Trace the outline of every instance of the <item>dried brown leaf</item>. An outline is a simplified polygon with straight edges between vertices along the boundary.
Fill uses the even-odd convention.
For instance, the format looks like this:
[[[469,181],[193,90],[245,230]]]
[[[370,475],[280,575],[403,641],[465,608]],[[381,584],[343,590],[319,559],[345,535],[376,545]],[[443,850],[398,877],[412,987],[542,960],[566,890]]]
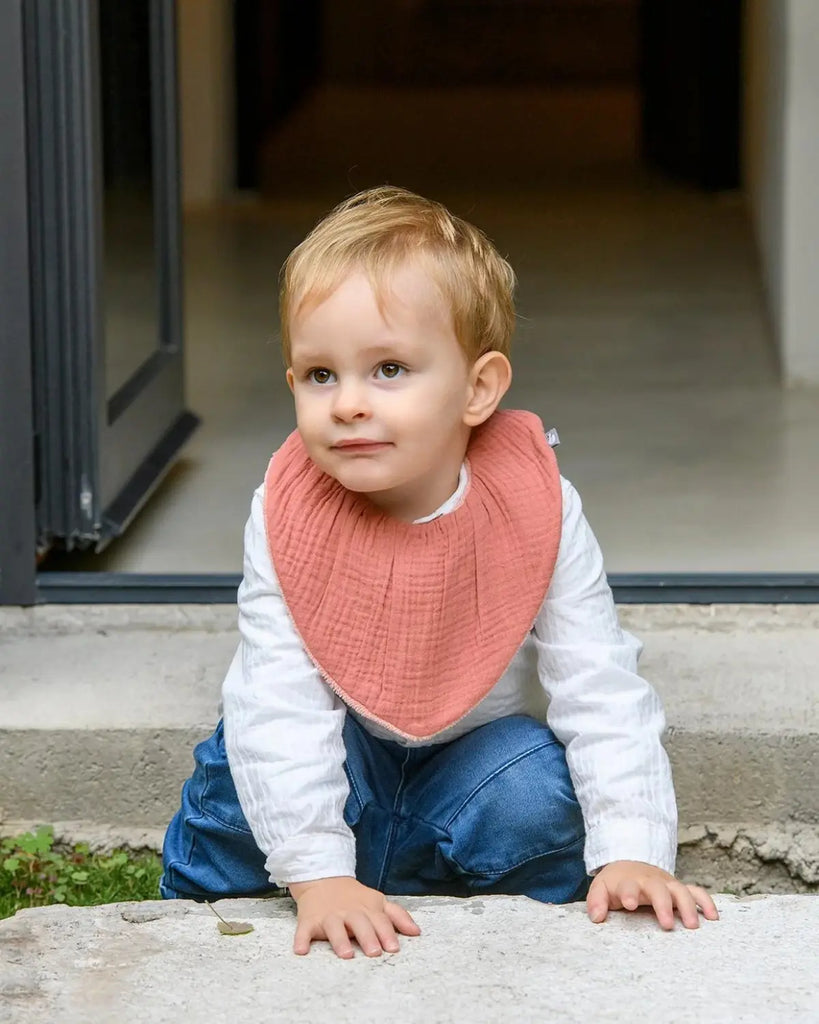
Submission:
[[[254,927],[250,922],[227,921],[222,916],[209,901],[205,901],[206,904],[219,919],[217,926],[220,933],[227,935],[240,935],[249,933],[254,931]]]
[[[225,935],[240,935],[249,933],[254,931],[254,926],[248,922],[232,921],[220,920],[217,924],[219,932]]]

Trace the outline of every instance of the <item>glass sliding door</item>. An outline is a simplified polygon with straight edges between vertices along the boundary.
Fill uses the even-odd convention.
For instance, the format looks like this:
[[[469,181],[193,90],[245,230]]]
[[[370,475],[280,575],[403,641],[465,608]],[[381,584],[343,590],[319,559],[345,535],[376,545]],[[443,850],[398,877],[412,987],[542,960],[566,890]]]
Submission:
[[[101,547],[124,530],[160,479],[199,421],[184,409],[175,38],[175,13],[173,0],[31,0],[25,4],[26,72],[29,148],[36,448],[39,458],[38,537],[41,548],[56,541],[68,547]]]

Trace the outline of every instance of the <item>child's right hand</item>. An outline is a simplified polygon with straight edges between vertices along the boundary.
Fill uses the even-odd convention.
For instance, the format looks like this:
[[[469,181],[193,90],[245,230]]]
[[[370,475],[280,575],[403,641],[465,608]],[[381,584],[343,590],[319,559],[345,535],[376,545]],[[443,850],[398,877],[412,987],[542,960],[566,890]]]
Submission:
[[[298,921],[294,943],[294,952],[299,955],[307,954],[314,939],[327,940],[340,958],[350,959],[354,956],[351,938],[355,938],[364,953],[370,957],[380,956],[382,952],[398,952],[399,946],[396,931],[406,935],[419,935],[420,929],[405,909],[387,900],[383,893],[359,883],[354,877],[342,876],[290,884],[289,889],[298,906]]]

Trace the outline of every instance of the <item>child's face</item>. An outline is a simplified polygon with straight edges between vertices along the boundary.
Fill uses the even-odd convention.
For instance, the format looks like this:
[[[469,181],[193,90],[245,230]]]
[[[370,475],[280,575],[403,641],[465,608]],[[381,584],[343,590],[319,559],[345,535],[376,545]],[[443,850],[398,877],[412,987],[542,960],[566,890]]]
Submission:
[[[286,373],[294,395],[298,428],[313,462],[349,490],[363,494],[390,514],[409,521],[431,513],[454,492],[470,432],[463,419],[470,391],[470,364],[454,333],[450,314],[436,288],[421,269],[407,264],[394,273],[380,310],[372,287],[364,273],[353,273],[322,303],[299,315],[291,325],[292,365]]]

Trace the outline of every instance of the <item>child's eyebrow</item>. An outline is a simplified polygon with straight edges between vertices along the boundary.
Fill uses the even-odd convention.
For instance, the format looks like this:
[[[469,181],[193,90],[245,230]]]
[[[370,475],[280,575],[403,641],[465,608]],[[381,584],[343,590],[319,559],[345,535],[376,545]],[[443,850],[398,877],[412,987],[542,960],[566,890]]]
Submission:
[[[358,355],[368,359],[406,358],[410,353],[410,348],[406,342],[390,341],[368,346],[359,350]],[[333,353],[331,348],[321,349],[306,348],[302,349],[294,349],[292,354],[294,363],[303,364],[307,363],[314,364],[322,364],[333,361]]]
[[[389,341],[368,347],[362,350],[362,354],[371,358],[394,357],[398,354],[408,354],[412,347],[405,342],[393,341]]]

